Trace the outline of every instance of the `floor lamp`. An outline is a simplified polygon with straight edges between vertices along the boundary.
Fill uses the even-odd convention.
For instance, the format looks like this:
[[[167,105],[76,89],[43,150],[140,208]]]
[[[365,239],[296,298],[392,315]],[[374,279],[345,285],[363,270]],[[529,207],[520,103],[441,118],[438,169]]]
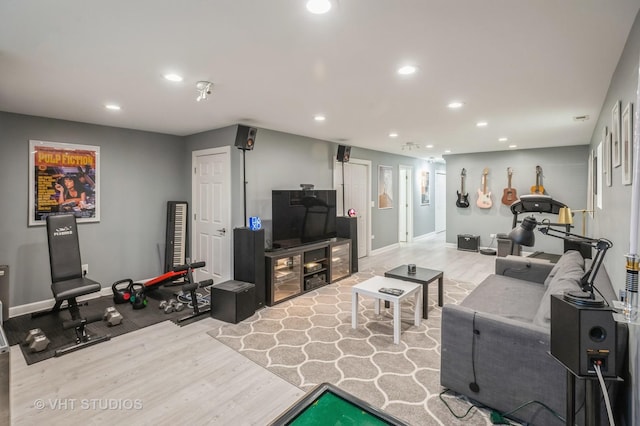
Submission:
[[[568,207],[561,207],[559,213],[558,212],[559,217],[558,222],[559,224],[568,225],[573,225],[573,213],[582,213],[582,233],[581,235],[586,237],[586,213],[592,213],[595,211],[586,209],[576,210],[572,210]]]

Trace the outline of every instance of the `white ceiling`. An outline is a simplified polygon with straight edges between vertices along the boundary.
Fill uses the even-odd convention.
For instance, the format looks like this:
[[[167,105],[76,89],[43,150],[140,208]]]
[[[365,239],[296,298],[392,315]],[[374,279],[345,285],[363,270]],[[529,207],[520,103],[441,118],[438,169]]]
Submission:
[[[187,135],[240,123],[352,145],[423,158],[440,157],[446,149],[456,153],[503,150],[515,143],[518,149],[583,144],[588,144],[614,71],[640,4],[637,0],[340,0],[327,15],[312,15],[305,10],[305,0],[114,0],[101,2],[82,0],[1,0],[0,5],[0,110],[4,111],[179,135]],[[213,94],[205,101],[196,103],[198,79],[214,82]],[[396,75],[396,69],[407,62],[419,67],[417,73],[409,77]],[[185,76],[182,83],[171,83],[161,77],[169,71]],[[461,110],[451,110],[446,107],[452,99],[466,102]],[[409,151],[400,149],[404,142],[415,142],[423,147]],[[120,104],[123,110],[115,112],[103,108],[108,101]],[[324,123],[315,122],[312,117],[320,112],[328,117]],[[590,115],[590,121],[574,121],[573,116]],[[480,119],[489,122],[486,128],[475,127]],[[397,139],[388,138],[390,130],[400,133]],[[497,141],[505,135],[509,142]]]

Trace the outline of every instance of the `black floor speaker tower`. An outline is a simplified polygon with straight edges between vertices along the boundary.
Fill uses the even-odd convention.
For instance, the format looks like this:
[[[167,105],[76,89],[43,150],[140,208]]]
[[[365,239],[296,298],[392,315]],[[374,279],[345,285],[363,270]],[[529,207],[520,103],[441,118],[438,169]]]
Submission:
[[[358,272],[358,252],[357,229],[357,217],[350,217],[342,216],[336,218],[336,225],[337,237],[351,239],[351,273]]]
[[[255,284],[255,300],[256,304],[255,309],[259,309],[265,306],[266,298],[265,275],[265,264],[264,247],[265,237],[264,230],[251,230],[248,228],[234,228],[234,280]]]
[[[550,350],[551,354],[575,374],[581,376],[597,376],[593,363],[599,363],[603,377],[616,377],[616,349],[617,343],[616,324],[612,314],[612,309],[608,307],[594,307],[584,306],[565,300],[563,295],[551,295],[551,323]]]

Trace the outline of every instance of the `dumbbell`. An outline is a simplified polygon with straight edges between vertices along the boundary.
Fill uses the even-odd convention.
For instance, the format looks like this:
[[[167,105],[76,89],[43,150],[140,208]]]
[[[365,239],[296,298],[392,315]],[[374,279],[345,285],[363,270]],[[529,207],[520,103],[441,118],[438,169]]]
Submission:
[[[180,302],[175,299],[171,299],[168,301],[161,301],[158,308],[163,310],[165,314],[168,314],[175,311],[178,312],[184,309],[184,304]]]
[[[32,352],[40,352],[46,349],[49,345],[50,341],[42,330],[38,328],[30,330],[27,334],[25,338],[25,342],[29,347]]]
[[[107,307],[104,312],[103,319],[107,324],[109,326],[113,326],[118,325],[122,322],[123,318],[121,314],[117,311],[115,307]]]

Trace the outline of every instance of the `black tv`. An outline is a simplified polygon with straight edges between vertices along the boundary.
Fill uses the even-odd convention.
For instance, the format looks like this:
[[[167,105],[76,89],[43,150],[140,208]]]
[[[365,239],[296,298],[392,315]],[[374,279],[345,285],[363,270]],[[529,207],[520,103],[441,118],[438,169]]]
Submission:
[[[272,243],[273,249],[292,247],[318,241],[328,240],[337,236],[336,227],[336,190],[272,190]]]

